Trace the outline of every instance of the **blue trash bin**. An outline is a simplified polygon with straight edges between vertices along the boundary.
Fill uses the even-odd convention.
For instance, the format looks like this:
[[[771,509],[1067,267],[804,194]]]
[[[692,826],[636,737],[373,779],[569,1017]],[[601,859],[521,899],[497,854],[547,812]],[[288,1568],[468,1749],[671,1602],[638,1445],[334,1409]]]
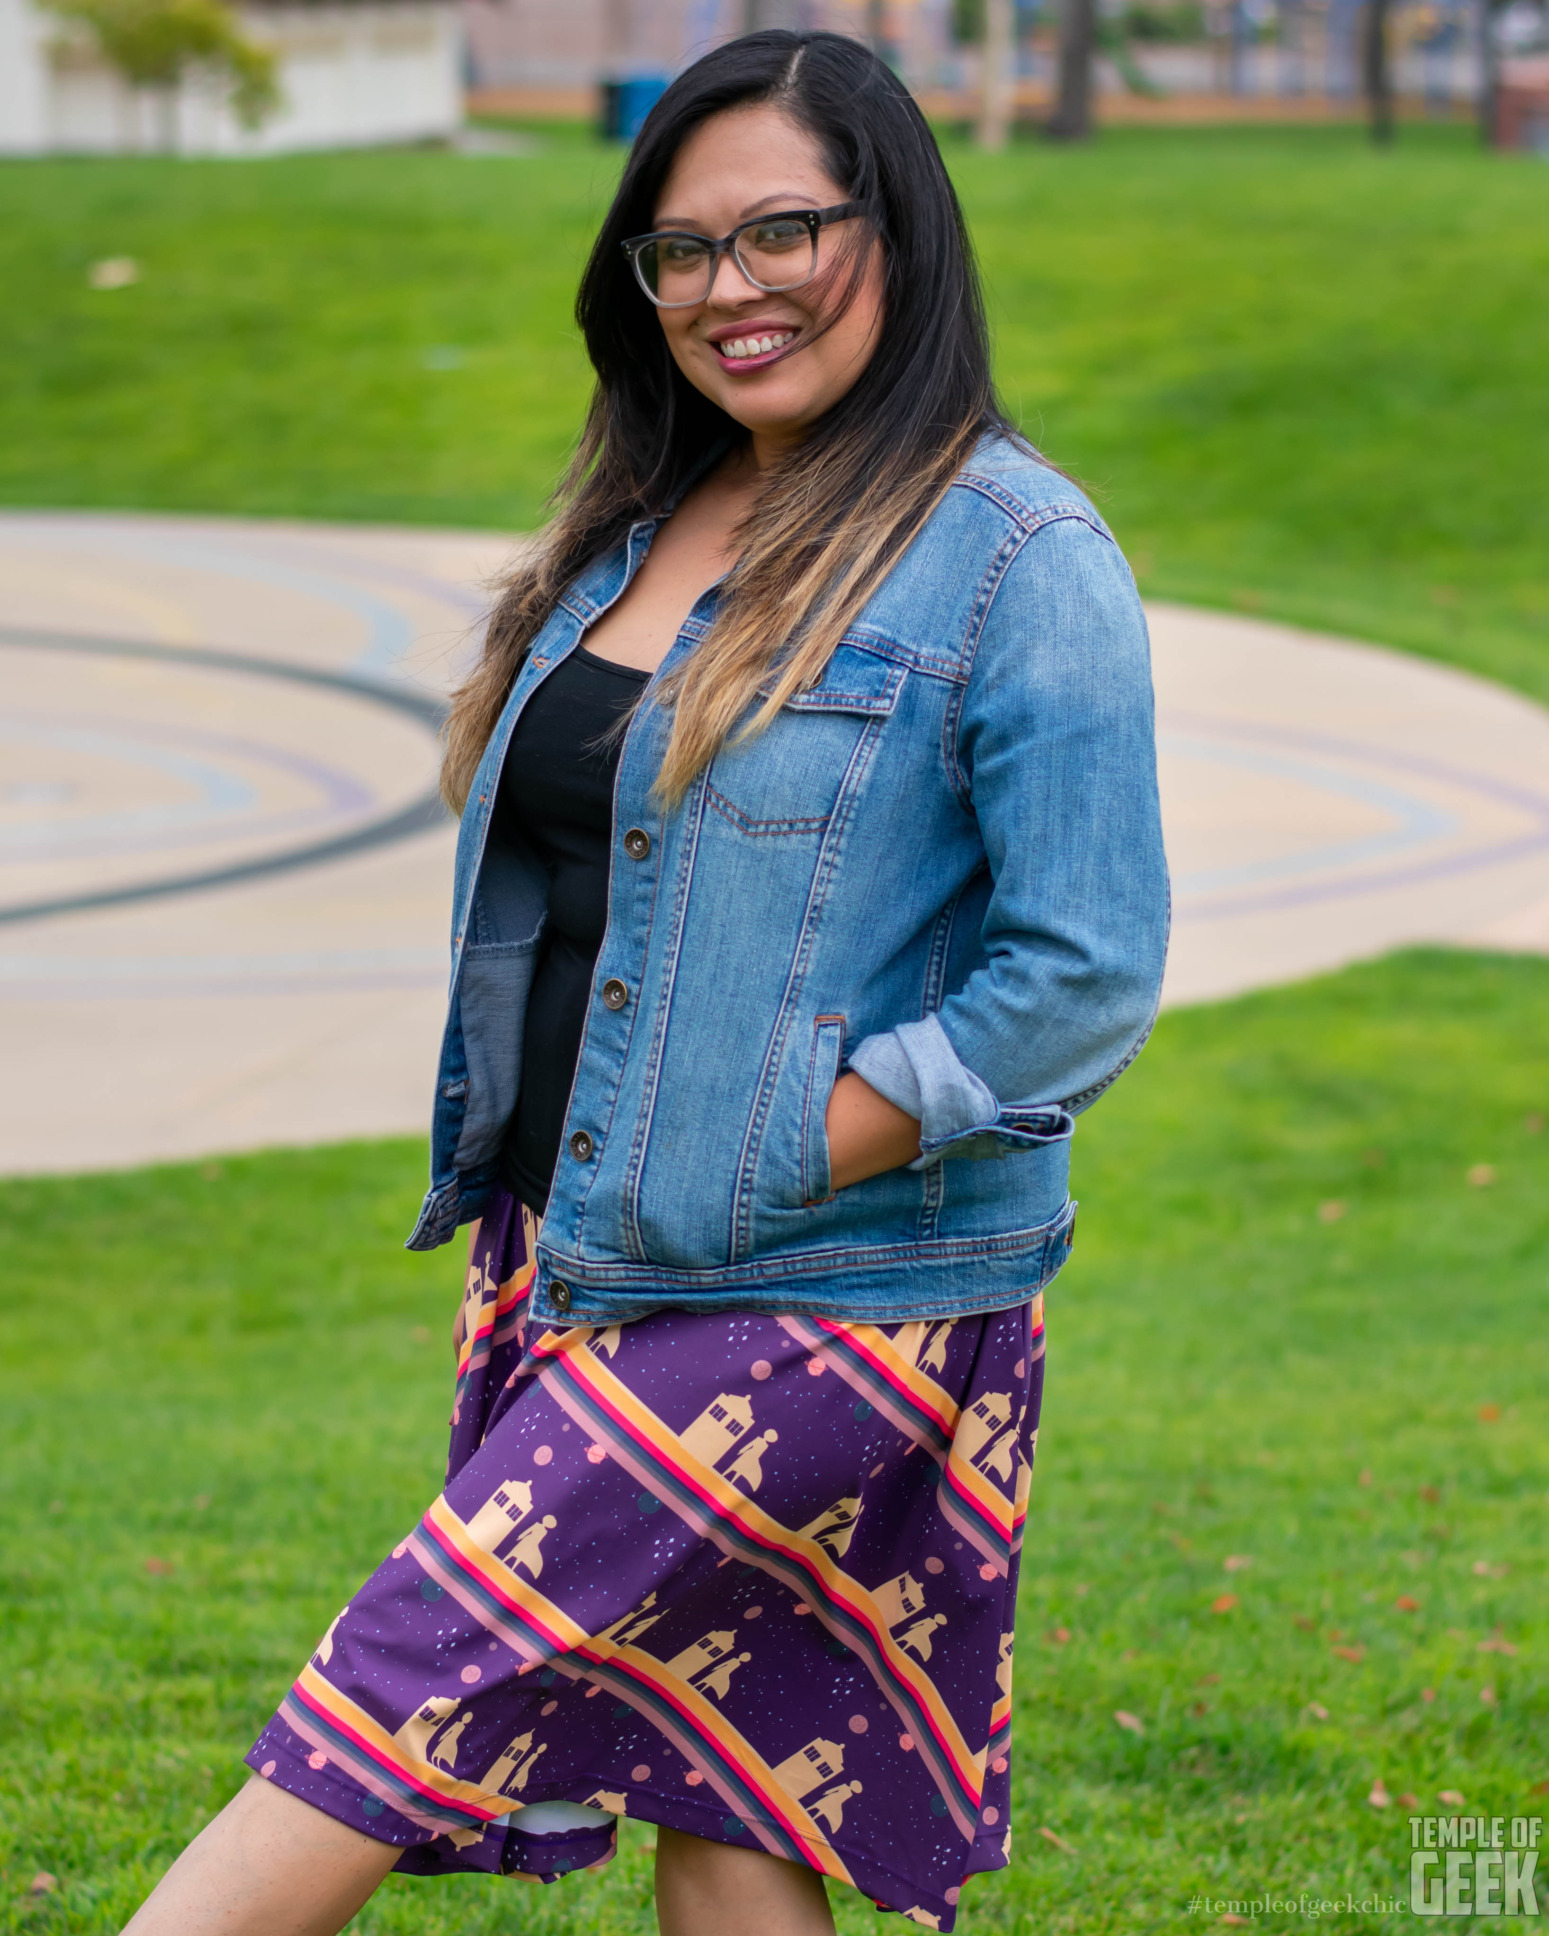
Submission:
[[[604,81],[601,86],[601,133],[605,139],[633,142],[651,109],[667,88],[669,76],[654,74]]]

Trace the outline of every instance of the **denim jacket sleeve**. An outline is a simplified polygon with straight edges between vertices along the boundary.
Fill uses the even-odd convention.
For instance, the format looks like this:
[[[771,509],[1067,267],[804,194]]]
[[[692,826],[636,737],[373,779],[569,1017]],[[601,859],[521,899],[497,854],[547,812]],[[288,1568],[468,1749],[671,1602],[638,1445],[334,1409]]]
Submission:
[[[1155,1019],[1166,949],[1168,897],[1155,770],[1154,719],[1145,621],[1131,575],[1112,538],[1079,514],[1048,521],[1027,535],[997,584],[972,660],[952,751],[958,780],[978,821],[993,886],[981,930],[988,962],[948,995],[938,1012],[862,1040],[848,1065],[922,1125],[920,1168],[945,1156],[992,1156],[1069,1136],[1074,1120],[1138,1055]]]

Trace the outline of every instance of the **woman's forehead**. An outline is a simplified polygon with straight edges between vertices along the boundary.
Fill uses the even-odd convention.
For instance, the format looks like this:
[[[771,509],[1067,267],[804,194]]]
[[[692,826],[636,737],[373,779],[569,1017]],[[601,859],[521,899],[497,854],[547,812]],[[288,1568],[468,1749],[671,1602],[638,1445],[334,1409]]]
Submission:
[[[824,205],[843,197],[843,190],[831,175],[816,139],[779,108],[766,103],[721,111],[696,127],[680,146],[656,202],[654,225],[714,226],[718,233],[763,211],[782,207]]]

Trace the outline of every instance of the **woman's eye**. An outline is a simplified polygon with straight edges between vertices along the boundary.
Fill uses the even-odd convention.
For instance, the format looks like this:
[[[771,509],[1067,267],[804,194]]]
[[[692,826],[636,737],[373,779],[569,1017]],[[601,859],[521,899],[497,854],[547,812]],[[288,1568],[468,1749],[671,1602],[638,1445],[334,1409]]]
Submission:
[[[789,221],[763,223],[748,233],[752,247],[761,251],[778,252],[792,249],[809,241],[806,224]]]
[[[703,263],[707,252],[704,244],[685,238],[670,238],[662,247],[662,259],[665,265],[675,268],[693,267]]]

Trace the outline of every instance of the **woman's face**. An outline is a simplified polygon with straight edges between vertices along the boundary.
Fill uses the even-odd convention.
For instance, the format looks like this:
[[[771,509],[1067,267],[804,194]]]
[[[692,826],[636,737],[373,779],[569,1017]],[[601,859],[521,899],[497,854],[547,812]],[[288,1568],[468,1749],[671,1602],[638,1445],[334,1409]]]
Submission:
[[[756,452],[772,453],[796,440],[855,384],[874,351],[882,320],[883,276],[880,245],[850,220],[820,230],[817,274],[809,281],[784,293],[765,293],[747,281],[730,252],[719,260],[709,295],[691,307],[656,310],[671,352],[687,380],[752,433]],[[832,178],[814,138],[774,105],[757,105],[724,111],[701,124],[680,147],[653,214],[655,229],[679,229],[716,239],[760,213],[833,206],[847,199],[843,186]],[[857,241],[866,249],[863,275],[848,308],[842,307]]]

